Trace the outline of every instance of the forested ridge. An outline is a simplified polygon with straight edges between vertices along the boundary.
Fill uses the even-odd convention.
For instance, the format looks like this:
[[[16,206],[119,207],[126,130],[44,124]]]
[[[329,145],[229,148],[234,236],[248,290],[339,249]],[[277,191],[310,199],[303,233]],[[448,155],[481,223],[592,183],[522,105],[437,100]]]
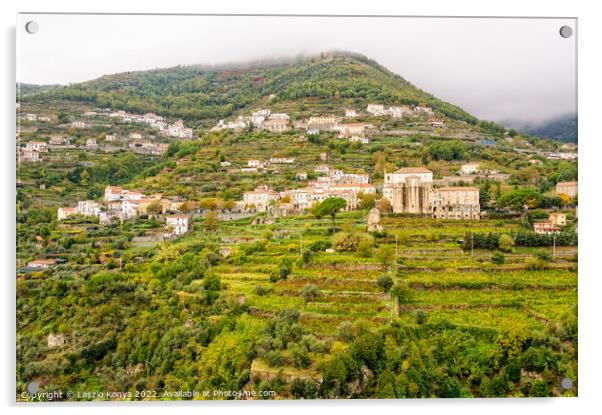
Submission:
[[[98,79],[69,86],[24,98],[41,102],[60,99],[82,101],[102,108],[106,107],[140,113],[150,112],[192,121],[215,120],[227,117],[243,109],[248,111],[265,102],[266,97],[274,93],[276,106],[295,101],[300,107],[306,99],[325,101],[333,105],[347,103],[364,107],[370,102],[381,102],[393,105],[428,105],[449,117],[474,123],[476,119],[461,109],[443,101],[415,87],[400,76],[392,73],[375,62],[360,55],[343,53],[333,53],[304,59],[288,64],[273,63],[263,67],[241,65],[230,69],[198,66],[180,66],[164,69],[106,75]]]

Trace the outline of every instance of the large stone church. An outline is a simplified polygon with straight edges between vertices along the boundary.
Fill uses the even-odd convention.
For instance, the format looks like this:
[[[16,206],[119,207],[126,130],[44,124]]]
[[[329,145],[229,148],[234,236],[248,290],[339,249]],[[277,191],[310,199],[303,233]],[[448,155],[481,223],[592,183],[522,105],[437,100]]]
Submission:
[[[423,167],[401,168],[394,172],[384,174],[383,196],[390,201],[394,213],[411,213],[431,216],[435,218],[450,219],[480,219],[479,189],[475,187],[451,187],[433,188],[433,172]]]

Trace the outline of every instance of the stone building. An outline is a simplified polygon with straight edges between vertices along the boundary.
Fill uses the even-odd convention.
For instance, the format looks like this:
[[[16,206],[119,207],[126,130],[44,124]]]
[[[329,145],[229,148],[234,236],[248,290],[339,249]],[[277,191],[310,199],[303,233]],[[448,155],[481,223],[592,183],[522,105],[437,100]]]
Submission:
[[[475,187],[444,187],[433,189],[430,204],[433,218],[450,219],[480,219],[479,189]]]
[[[255,190],[251,191],[244,192],[243,197],[243,203],[246,208],[253,208],[259,211],[268,211],[272,203],[277,201],[280,197],[279,193],[266,186],[258,186]]]
[[[383,188],[383,196],[388,199],[391,204],[394,213],[409,213],[427,215],[437,218],[450,219],[480,219],[479,189],[475,187],[449,187],[433,188],[433,175],[431,171],[423,167],[408,167],[389,173],[385,172],[385,178]]]
[[[289,123],[288,119],[282,119],[279,118],[275,119],[269,119],[264,122],[263,121],[262,128],[274,133],[287,131],[289,128]]]
[[[394,213],[406,213],[427,214],[430,212],[429,207],[429,201],[432,188],[433,176],[432,171],[422,167],[410,167],[406,168],[401,168],[392,173],[385,172],[385,178],[383,188],[383,196],[389,200]]]
[[[380,211],[376,208],[372,208],[369,212],[369,213],[367,217],[367,231],[370,232],[382,232],[384,228],[380,224]]]

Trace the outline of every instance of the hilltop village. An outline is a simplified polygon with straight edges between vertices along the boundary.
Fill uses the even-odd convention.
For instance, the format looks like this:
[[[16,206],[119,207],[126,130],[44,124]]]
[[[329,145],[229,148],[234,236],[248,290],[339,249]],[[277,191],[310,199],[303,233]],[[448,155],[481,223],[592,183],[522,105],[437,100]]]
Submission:
[[[295,178],[306,186],[276,191],[264,184],[242,194],[242,199],[229,208],[229,212],[244,213],[266,212],[276,216],[282,216],[302,214],[326,199],[340,197],[346,201],[344,211],[359,209],[362,199],[380,200],[385,212],[416,214],[442,219],[479,220],[481,215],[479,188],[459,184],[469,184],[480,178],[504,181],[511,177],[496,170],[481,170],[477,161],[461,165],[457,175],[434,180],[432,171],[422,166],[405,167],[389,172],[383,171],[384,183],[377,188],[372,182],[369,174],[348,173],[321,163],[314,168],[315,180],[309,180],[306,170],[297,172]],[[113,186],[107,186],[102,201],[86,200],[76,201],[74,206],[62,206],[57,209],[57,220],[64,220],[75,215],[98,218],[100,224],[156,215],[163,217],[168,231],[164,236],[178,236],[187,232],[192,215],[203,213],[197,201],[184,200],[180,195],[165,200],[159,192],[149,196],[137,191],[126,190]],[[266,131],[276,134],[291,130],[304,131],[306,136],[313,136],[325,132],[347,139],[352,143],[369,144],[368,131],[376,129],[373,124],[347,121],[358,117],[357,109],[343,108],[344,116],[325,115],[292,121],[288,113],[272,113],[270,109],[260,109],[247,116],[240,115],[233,121],[220,120],[210,131],[232,130],[237,133],[253,130]],[[184,126],[181,119],[169,125],[162,117],[152,113],[142,114],[106,110],[84,112],[80,118],[101,118],[116,119],[123,124],[145,124],[157,131],[160,136],[181,139],[192,139],[193,130]],[[408,117],[414,121],[422,122],[436,132],[446,130],[445,118],[437,118],[430,107],[386,106],[382,104],[369,104],[364,112],[373,117],[388,117],[399,120]],[[168,144],[155,142],[155,137],[141,132],[130,132],[127,139],[113,134],[105,134],[106,148],[117,142],[126,142],[129,149],[138,154],[162,155],[168,150]],[[42,154],[54,149],[75,147],[67,137],[54,135],[47,141],[28,141],[20,148],[20,162],[36,162],[44,160]],[[266,161],[250,159],[240,170],[245,173],[260,171],[276,165],[295,165],[295,157],[272,157]],[[576,157],[575,148],[565,144],[566,152],[533,152],[549,159],[572,159]],[[577,193],[577,182],[557,183],[557,193],[575,197]],[[51,123],[51,117],[27,113],[24,118],[31,122]],[[539,224],[534,225],[535,232],[548,233],[561,230],[558,226],[551,224],[546,228]],[[88,138],[82,148],[86,151],[97,151],[99,146],[95,138]],[[67,127],[80,129],[91,128],[92,123],[84,121],[72,121]],[[232,163],[222,160],[221,167],[231,167]],[[296,142],[307,140],[303,134]],[[327,160],[326,154],[321,154],[322,162]],[[174,220],[182,224],[173,227]]]
[[[350,211],[377,205],[382,213],[413,214],[440,219],[479,220],[485,212],[481,212],[479,187],[469,185],[476,181],[493,180],[504,183],[511,176],[494,169],[483,169],[480,162],[469,162],[461,165],[456,174],[434,180],[432,171],[423,166],[407,167],[382,172],[383,182],[378,187],[372,183],[370,174],[346,172],[329,166],[327,153],[320,153],[320,163],[314,167],[310,179],[306,169],[295,172],[295,181],[301,185],[277,191],[264,184],[243,193],[241,199],[221,206],[218,217],[225,220],[251,216],[259,213],[277,217],[305,214],[329,198],[341,198],[346,202],[343,210]],[[78,200],[57,208],[56,217],[61,222],[78,216],[96,218],[101,225],[141,218],[161,219],[164,224],[164,231],[151,233],[151,240],[159,241],[181,236],[187,233],[192,225],[194,217],[202,217],[210,210],[195,200],[188,200],[181,195],[165,197],[159,192],[147,195],[139,191],[108,185],[101,200]],[[104,119],[117,120],[119,124],[134,127],[125,138],[112,132],[104,136],[104,145],[98,143],[95,138],[87,138],[80,148],[85,152],[115,151],[115,145],[119,143],[136,154],[164,156],[169,146],[166,142],[159,142],[158,138],[192,139],[193,130],[184,126],[181,120],[168,124],[162,117],[152,113],[142,114],[106,110],[84,112],[77,120],[58,127],[73,131],[92,128],[94,121],[79,121],[92,119],[99,123]],[[211,132],[230,130],[237,134],[253,130],[279,134],[289,131],[305,133],[294,137],[296,143],[306,143],[308,138],[327,133],[360,145],[369,145],[368,135],[376,130],[374,123],[353,121],[362,112],[351,108],[343,108],[342,116],[324,115],[291,121],[290,114],[273,112],[269,109],[260,109],[247,116],[241,115],[233,121],[220,120]],[[364,112],[368,117],[401,120],[406,118],[429,127],[433,133],[441,133],[447,128],[444,117],[436,117],[434,111],[426,106],[387,106],[380,104],[368,104]],[[47,141],[27,141],[19,150],[19,162],[43,162],[45,153],[53,151],[78,148],[67,135],[51,135]],[[298,165],[294,157],[272,157],[266,160],[250,159],[240,169],[241,173],[257,173],[280,165],[293,166]],[[552,212],[547,220],[536,221],[532,226],[534,233],[549,235],[560,232],[566,224],[566,214]],[[576,157],[575,147],[564,145],[565,152],[530,152],[541,157],[572,160]],[[559,182],[556,186],[556,194],[572,199],[577,195],[577,182]],[[26,113],[23,120],[33,124],[53,124],[53,117]],[[43,258],[29,262],[30,266],[48,267]],[[233,168],[231,161],[223,160],[219,163],[222,168]],[[151,131],[137,130],[136,125],[149,126]],[[541,164],[541,159],[533,158],[529,162]]]

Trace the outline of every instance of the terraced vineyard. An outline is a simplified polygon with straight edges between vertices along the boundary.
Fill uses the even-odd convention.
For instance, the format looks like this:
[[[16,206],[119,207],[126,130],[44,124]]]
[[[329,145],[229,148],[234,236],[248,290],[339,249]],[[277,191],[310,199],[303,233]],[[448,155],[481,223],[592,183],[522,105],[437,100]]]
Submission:
[[[395,247],[395,235],[398,240],[398,265],[384,265],[375,258],[363,258],[346,254],[317,252],[309,265],[298,267],[284,280],[270,284],[270,275],[277,273],[282,258],[293,257],[298,253],[301,236],[306,247],[320,240],[328,230],[328,223],[305,218],[305,227],[298,229],[295,219],[279,220],[275,225],[256,225],[251,235],[255,236],[278,229],[278,236],[269,242],[269,250],[252,254],[245,258],[245,265],[223,264],[213,269],[230,291],[245,296],[245,302],[255,315],[268,316],[284,309],[294,307],[302,311],[302,320],[312,327],[320,328],[322,334],[331,333],[343,321],[353,322],[358,318],[364,318],[375,325],[392,319],[395,314],[394,303],[388,293],[382,293],[376,283],[378,275],[392,271],[397,280],[407,281],[417,293],[409,309],[426,309],[433,320],[448,320],[455,323],[495,329],[502,318],[517,318],[534,327],[542,328],[542,323],[551,320],[568,311],[577,301],[577,281],[576,264],[566,260],[572,258],[576,251],[572,246],[558,249],[557,256],[546,266],[555,270],[526,270],[523,259],[542,251],[551,252],[551,248],[520,249],[506,255],[506,264],[498,267],[490,262],[491,252],[478,250],[471,254],[460,249],[456,241],[469,229],[474,228],[484,232],[501,230],[510,233],[519,226],[514,222],[484,221],[474,223],[442,222],[433,220],[404,218],[386,218],[387,236],[378,243]],[[314,284],[321,292],[319,299],[305,303],[300,293],[306,284]],[[223,225],[222,234],[241,234],[240,229],[246,229],[242,222]],[[362,228],[361,216],[349,214],[346,219],[353,220],[355,229]],[[268,294],[258,296],[255,292],[258,285],[268,288]],[[410,311],[405,318],[414,318]]]
[[[202,232],[187,237],[182,241],[203,239],[227,249],[227,259],[212,268],[212,272],[219,277],[223,289],[244,304],[251,318],[267,321],[287,309],[299,309],[301,326],[319,339],[329,339],[340,347],[347,347],[337,340],[336,333],[345,322],[351,325],[361,321],[373,329],[381,329],[391,322],[402,321],[413,326],[417,313],[425,313],[431,328],[450,325],[461,332],[478,333],[495,333],[507,322],[521,323],[533,331],[544,331],[564,316],[570,314],[577,303],[577,274],[574,259],[576,247],[562,247],[557,249],[555,257],[545,265],[545,269],[531,270],[526,267],[525,260],[542,252],[552,253],[552,248],[517,248],[506,254],[505,265],[491,263],[492,252],[486,250],[462,251],[457,241],[468,231],[513,233],[520,226],[514,221],[486,220],[478,222],[439,221],[406,217],[386,217],[383,221],[386,233],[376,237],[375,245],[397,249],[396,262],[384,263],[374,255],[360,256],[353,253],[315,251],[305,265],[300,263],[300,249],[309,249],[329,236],[330,222],[309,217],[278,218],[274,224],[250,226],[250,219],[222,224],[218,232],[208,236]],[[252,373],[264,379],[305,377],[322,378],[317,369],[325,358],[317,356],[311,366],[301,371],[292,365],[271,366],[259,357],[252,364]],[[377,279],[384,274],[392,275],[394,283],[407,283],[413,292],[412,299],[398,309],[394,298],[378,286]],[[363,213],[355,212],[340,215],[348,231],[364,233]],[[303,292],[308,285],[316,286],[318,294],[310,300],[304,299]],[[279,276],[279,268],[288,259],[292,261],[291,272],[285,277]],[[252,252],[251,245],[262,243],[262,249]]]

